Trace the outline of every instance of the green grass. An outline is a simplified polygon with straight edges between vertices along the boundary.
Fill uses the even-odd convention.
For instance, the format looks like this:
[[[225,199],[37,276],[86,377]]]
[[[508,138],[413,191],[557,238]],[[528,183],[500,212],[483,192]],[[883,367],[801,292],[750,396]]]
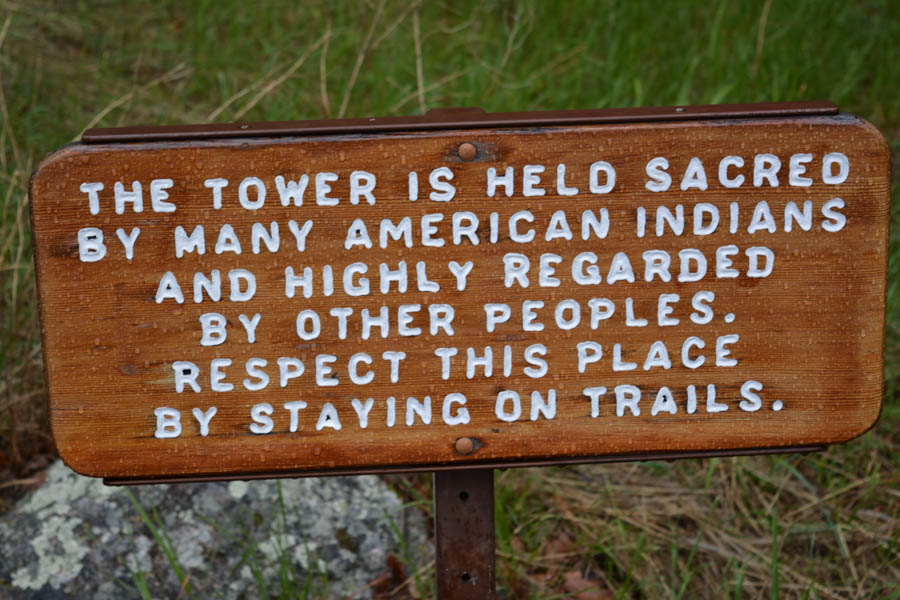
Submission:
[[[186,573],[178,557],[177,552],[165,528],[162,520],[155,508],[148,515],[132,492],[128,489],[129,499],[144,525],[150,533],[181,585],[181,591],[189,597],[193,597],[193,591]],[[135,576],[137,588],[146,590],[146,582],[145,577],[138,567],[138,571]]]
[[[307,551],[307,564],[312,567],[305,572],[293,563],[294,547],[288,545],[285,538],[287,517],[287,510],[279,483],[278,487],[278,522],[276,529],[275,565],[271,565],[251,533],[242,528],[236,532],[231,524],[217,521],[201,515],[200,518],[214,528],[229,544],[242,549],[241,559],[228,575],[234,577],[245,564],[249,568],[256,586],[255,590],[245,590],[261,600],[302,600],[310,598],[327,597],[329,586],[328,573],[320,572],[318,565],[318,557]],[[134,509],[146,529],[151,535],[158,550],[165,558],[171,570],[181,585],[178,594],[179,598],[209,597],[209,590],[197,590],[191,585],[189,573],[182,566],[175,548],[156,509],[148,513],[134,494],[127,490]],[[132,577],[135,588],[142,598],[152,598],[151,588],[165,589],[164,582],[156,581],[153,586],[148,579],[154,574],[143,572],[136,563]]]
[[[37,2],[0,2],[0,446],[2,481],[27,477],[35,468],[34,457],[53,453],[46,422],[26,192],[28,175],[45,154],[78,137],[84,127],[412,114],[440,106],[477,106],[492,111],[826,99],[877,124],[897,157],[900,144],[900,4],[891,1],[603,2],[272,2],[250,9],[237,0],[182,2]],[[889,274],[884,409],[879,425],[860,439],[815,455],[507,471],[498,476],[497,526],[501,585],[513,597],[558,598],[565,574],[575,571],[621,598],[708,597],[897,598],[900,578],[900,458],[900,404],[900,196],[895,165]],[[287,569],[280,585],[303,588],[309,581]],[[0,487],[0,503],[16,486]]]

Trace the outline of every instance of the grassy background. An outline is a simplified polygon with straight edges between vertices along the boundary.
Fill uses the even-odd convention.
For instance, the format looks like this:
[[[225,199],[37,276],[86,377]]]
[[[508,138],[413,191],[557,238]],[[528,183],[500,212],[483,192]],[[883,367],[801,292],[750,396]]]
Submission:
[[[479,106],[489,111],[826,99],[873,122],[886,135],[896,159],[887,327],[885,408],[879,424],[862,438],[816,455],[506,471],[498,476],[497,505],[500,580],[510,597],[562,598],[580,585],[596,586],[577,597],[703,597],[900,598],[900,410],[896,399],[900,360],[900,259],[896,157],[900,148],[900,3],[890,1],[640,2],[634,1],[526,3],[482,0],[451,2],[267,2],[249,10],[243,1],[52,2],[0,1],[0,431],[0,502],[26,488],[54,450],[47,433],[26,194],[27,176],[46,153],[76,138],[85,127],[410,114],[441,106]],[[412,497],[428,498],[427,481],[416,478],[394,481]]]

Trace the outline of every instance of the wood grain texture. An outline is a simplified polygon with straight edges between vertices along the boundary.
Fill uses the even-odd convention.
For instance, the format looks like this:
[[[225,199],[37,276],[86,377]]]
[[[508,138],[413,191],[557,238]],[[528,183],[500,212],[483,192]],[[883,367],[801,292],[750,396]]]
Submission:
[[[402,465],[416,466],[624,454],[794,446],[843,442],[865,432],[880,415],[889,205],[889,154],[884,140],[872,126],[851,115],[816,117],[379,134],[68,146],[49,157],[32,176],[30,195],[52,429],[63,460],[82,474],[115,478],[295,472]],[[193,302],[193,273],[218,269],[223,279],[222,301]],[[78,231],[87,226],[102,229],[108,254],[96,263],[79,260]],[[699,281],[677,281],[680,250],[697,248],[708,260],[708,273]],[[357,169],[376,175],[375,204],[349,204],[348,179]],[[504,286],[504,255],[521,252],[531,260],[528,288]],[[764,152],[780,157],[779,186],[753,186],[753,157]],[[228,320],[228,340],[220,345],[202,347],[199,317],[213,311]],[[572,282],[571,261],[582,252],[594,252],[603,283],[583,286]],[[451,168],[456,194],[449,203],[429,200],[428,174],[442,165]],[[285,298],[285,267],[313,268],[313,296]],[[643,252],[665,250],[672,258],[672,281],[645,281]],[[230,302],[227,273],[242,268],[256,275],[256,294],[247,302]],[[362,340],[359,314],[386,306],[390,315],[390,335]],[[180,224],[189,233],[203,224],[207,251],[175,258],[174,231]],[[114,185],[142,182],[144,211],[114,212]],[[479,244],[452,243],[451,214],[467,211],[477,215]],[[303,173],[311,178],[302,206],[281,206],[274,177],[297,181]],[[409,273],[408,292],[379,293],[379,264],[395,268],[404,260]],[[173,361],[190,361],[199,366],[202,392],[175,392]],[[589,165],[606,160],[616,168],[616,186],[607,194],[589,193]],[[379,223],[412,218],[413,248],[392,240],[379,248]],[[251,251],[251,224],[279,223],[280,251]],[[371,294],[350,297],[341,284],[345,266],[366,263]],[[257,176],[268,189],[263,207],[247,211],[238,201],[238,183]],[[685,233],[655,236],[657,206],[685,210]],[[674,182],[666,192],[646,190],[648,160],[664,155]],[[606,238],[581,239],[581,212],[608,210],[610,227]],[[822,181],[822,158],[829,152],[849,157],[847,181],[832,186]],[[701,202],[716,206],[722,221],[712,234],[696,235],[692,229],[694,207]],[[464,394],[471,422],[452,426],[442,421],[442,404],[449,393]],[[486,196],[486,170],[514,167],[515,193]],[[429,335],[428,306],[452,304],[454,335]],[[775,256],[771,275],[748,278],[746,249],[768,247]],[[507,389],[521,394],[522,418],[504,423],[495,414],[496,395]],[[494,374],[466,376],[465,351],[493,347]],[[718,180],[718,164],[728,155],[742,156],[743,186],[728,190]],[[158,406],[179,410],[183,429],[179,438],[156,438]],[[518,211],[530,211],[535,240],[526,244],[511,240],[507,220]],[[812,202],[812,227],[785,232],[785,206]],[[371,354],[372,383],[351,384],[347,360],[359,351]],[[257,392],[244,388],[245,362],[264,358],[270,384]],[[616,414],[616,386],[640,388],[640,416]],[[525,348],[543,343],[550,372],[538,379],[526,375]],[[571,298],[582,310],[580,325],[565,331],[554,324],[554,308]],[[322,333],[312,341],[298,338],[295,319],[305,309],[321,315]],[[559,254],[558,287],[540,287],[537,264],[544,253]],[[735,244],[737,278],[716,278],[716,248]],[[715,293],[711,323],[692,323],[692,298],[701,290]],[[556,418],[530,420],[531,391],[547,396],[556,393]],[[163,273],[171,270],[184,291],[185,303],[155,300]],[[149,182],[172,178],[168,198],[176,212],[153,212]],[[806,165],[809,188],[789,185],[789,157],[802,152],[814,155]],[[315,202],[315,173],[336,172],[331,194],[339,205],[322,207]],[[406,425],[406,399],[432,402],[432,424]],[[629,257],[637,280],[607,283],[610,265],[619,251]],[[359,217],[367,227],[375,247],[345,249],[348,227]],[[271,434],[252,434],[251,408],[264,402],[273,406]],[[513,317],[490,333],[485,326],[485,303],[508,303]],[[398,336],[397,306],[421,304],[409,327],[423,327],[421,336]],[[678,189],[693,157],[703,163],[708,189]],[[214,252],[220,227],[231,224],[242,247],[241,255]],[[210,360],[231,358],[225,374],[234,391],[210,390]],[[421,245],[421,217],[441,212],[435,237],[447,241],[441,248]],[[576,347],[587,340],[601,344],[603,357],[578,373]],[[763,383],[759,411],[741,410],[741,388],[748,380]],[[522,168],[542,164],[539,198],[522,195]],[[705,342],[689,356],[706,355],[704,364],[692,370],[681,363],[682,342],[693,335]],[[306,372],[280,387],[277,358],[299,358]],[[336,386],[316,385],[315,359],[332,354]],[[716,339],[734,333],[740,340],[727,345],[738,366],[715,366]],[[574,239],[544,239],[555,212],[564,211]],[[544,301],[537,313],[543,331],[526,331],[521,322],[523,301]],[[606,298],[615,304],[615,314],[591,327],[589,300]],[[666,344],[672,368],[642,366],[654,341]],[[659,326],[656,311],[661,294],[678,294],[671,313],[678,325]],[[776,232],[747,230],[764,200],[772,213]],[[661,387],[671,389],[677,412],[650,414]],[[115,229],[131,230],[140,227],[132,260],[127,260]],[[326,402],[336,408],[342,429],[315,428]],[[462,292],[447,265],[450,261],[475,264]],[[438,293],[417,290],[415,267],[426,262],[429,280],[441,285]],[[83,182],[102,182],[99,214],[91,214]],[[219,177],[229,179],[219,211],[204,180]],[[249,343],[238,315],[262,314],[254,343]],[[339,338],[332,307],[351,307],[346,339]],[[440,347],[458,348],[448,381],[441,378]],[[566,184],[580,189],[574,197],[556,193],[556,168],[566,164]],[[822,208],[837,197],[846,223],[837,230]],[[384,351],[403,351],[398,382],[392,383]],[[288,226],[315,222],[301,253]],[[191,411],[218,408],[204,438]],[[364,430],[350,402],[374,398]],[[335,292],[325,297],[320,278],[323,265],[334,267]],[[714,385],[725,412],[706,411],[707,385]],[[478,146],[476,159],[463,163],[455,152],[464,141]],[[585,387],[606,387],[594,418]],[[284,403],[304,400],[294,433]],[[613,370],[615,343],[636,370]],[[636,237],[637,206],[647,210],[647,235]],[[419,200],[409,202],[407,176],[418,172]],[[463,456],[454,447],[458,438],[473,437],[474,451]],[[626,324],[627,297],[637,318],[649,319],[646,327]],[[699,409],[689,415],[686,391],[695,385]],[[388,397],[396,397],[396,425],[387,427]],[[738,202],[739,228],[729,232],[731,202]],[[490,213],[498,213],[498,243],[490,242]],[[504,345],[514,358],[510,376],[503,376]]]

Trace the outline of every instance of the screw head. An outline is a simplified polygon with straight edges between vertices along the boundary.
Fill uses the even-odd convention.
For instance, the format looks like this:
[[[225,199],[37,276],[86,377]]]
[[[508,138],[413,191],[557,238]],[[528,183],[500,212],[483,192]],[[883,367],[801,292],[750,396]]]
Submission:
[[[463,437],[456,440],[455,444],[455,448],[456,452],[462,455],[466,455],[471,454],[474,450],[474,443],[472,439],[468,437]]]
[[[465,142],[460,145],[458,149],[458,155],[461,160],[467,162],[472,160],[476,157],[477,153],[477,149],[475,145],[469,142]]]

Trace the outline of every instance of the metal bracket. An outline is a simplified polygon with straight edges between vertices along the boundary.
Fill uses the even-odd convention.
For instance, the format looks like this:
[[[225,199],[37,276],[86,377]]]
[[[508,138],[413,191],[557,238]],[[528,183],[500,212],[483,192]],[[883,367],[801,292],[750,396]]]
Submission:
[[[787,447],[758,447],[726,450],[636,453],[603,456],[555,457],[514,460],[452,463],[434,466],[401,465],[376,467],[361,465],[357,467],[316,471],[282,471],[255,473],[235,473],[161,476],[157,477],[103,478],[104,484],[109,486],[155,484],[165,484],[228,481],[238,479],[247,481],[254,480],[281,478],[314,477],[375,474],[376,475],[410,473],[426,471],[443,472],[456,472],[474,469],[478,470],[571,465],[578,464],[596,464],[641,461],[691,459],[791,453],[797,454],[823,451],[828,446],[822,445]]]
[[[422,116],[388,117],[249,123],[224,123],[178,126],[146,126],[90,129],[83,132],[81,141],[87,144],[163,141],[179,141],[258,137],[357,134],[464,129],[585,125],[696,120],[835,115],[839,113],[837,105],[827,101],[805,101],[720,105],[625,108],[522,112],[488,113],[479,108],[446,108],[432,109]]]

